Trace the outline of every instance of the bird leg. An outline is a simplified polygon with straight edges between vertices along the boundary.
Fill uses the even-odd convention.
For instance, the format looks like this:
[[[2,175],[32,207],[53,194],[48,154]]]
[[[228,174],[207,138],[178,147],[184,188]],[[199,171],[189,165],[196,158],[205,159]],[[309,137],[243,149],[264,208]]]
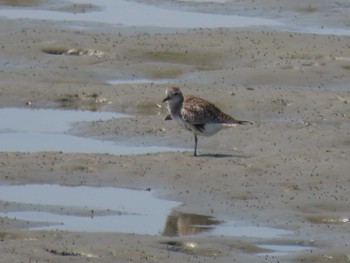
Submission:
[[[194,134],[195,144],[194,152],[193,156],[197,156],[197,147],[198,139],[196,134]]]

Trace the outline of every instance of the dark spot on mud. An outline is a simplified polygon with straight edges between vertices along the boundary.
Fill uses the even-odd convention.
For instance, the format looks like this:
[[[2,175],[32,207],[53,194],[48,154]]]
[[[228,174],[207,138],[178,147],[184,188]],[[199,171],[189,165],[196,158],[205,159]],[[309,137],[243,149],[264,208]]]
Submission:
[[[78,56],[92,56],[99,57],[99,58],[103,56],[104,52],[102,51],[89,48],[75,48],[55,47],[46,47],[41,49],[42,52],[47,54],[54,55],[59,55]]]
[[[45,250],[51,254],[59,256],[81,256],[81,254],[76,252],[61,250],[51,249],[47,249]]]

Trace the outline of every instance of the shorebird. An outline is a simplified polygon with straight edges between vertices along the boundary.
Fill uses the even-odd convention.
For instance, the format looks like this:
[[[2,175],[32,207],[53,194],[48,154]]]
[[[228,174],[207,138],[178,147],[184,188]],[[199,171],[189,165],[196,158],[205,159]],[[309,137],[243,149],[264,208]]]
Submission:
[[[166,98],[164,98],[162,102],[167,102],[168,110],[170,114],[166,118],[166,120],[172,119],[174,120],[183,127],[190,131],[194,134],[194,139],[195,143],[194,148],[194,156],[197,156],[197,149],[198,139],[197,135],[210,136],[215,134],[224,128],[234,127],[240,125],[250,124],[249,121],[236,120],[236,119],[224,113],[217,107],[213,104],[201,98],[194,96],[186,96],[184,97],[181,91],[178,87],[171,87],[166,90]]]

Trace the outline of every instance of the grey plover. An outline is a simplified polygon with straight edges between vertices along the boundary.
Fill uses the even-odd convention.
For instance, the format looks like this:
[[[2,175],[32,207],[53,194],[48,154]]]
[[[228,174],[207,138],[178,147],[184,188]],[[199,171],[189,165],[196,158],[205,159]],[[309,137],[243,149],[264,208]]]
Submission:
[[[234,127],[238,125],[250,124],[252,122],[246,121],[238,120],[224,113],[217,107],[213,104],[201,98],[194,96],[186,96],[184,97],[181,91],[178,87],[171,87],[166,90],[166,98],[162,101],[167,103],[168,108],[170,115],[165,118],[168,119],[172,119],[185,128],[193,133],[195,142],[194,151],[194,156],[197,156],[197,147],[198,139],[197,135],[210,136],[215,134],[224,128]]]

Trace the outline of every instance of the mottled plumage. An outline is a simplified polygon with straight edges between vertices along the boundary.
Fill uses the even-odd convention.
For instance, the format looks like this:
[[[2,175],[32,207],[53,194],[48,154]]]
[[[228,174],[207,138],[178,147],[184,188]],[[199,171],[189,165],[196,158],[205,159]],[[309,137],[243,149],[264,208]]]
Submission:
[[[197,144],[198,140],[197,135],[210,136],[220,131],[221,129],[249,123],[250,122],[237,120],[234,118],[224,113],[217,107],[213,104],[201,98],[193,96],[188,96],[184,97],[180,89],[176,87],[166,89],[166,93],[167,97],[162,101],[167,102],[170,115],[165,118],[168,119],[172,119],[178,122],[182,126],[191,131],[194,135],[195,142],[194,155],[197,156]]]
[[[192,96],[185,96],[183,106],[181,113],[184,119],[188,122],[195,124],[219,123],[222,124],[236,124],[240,122],[232,117],[224,113],[218,108],[213,104],[205,100],[198,97]]]

